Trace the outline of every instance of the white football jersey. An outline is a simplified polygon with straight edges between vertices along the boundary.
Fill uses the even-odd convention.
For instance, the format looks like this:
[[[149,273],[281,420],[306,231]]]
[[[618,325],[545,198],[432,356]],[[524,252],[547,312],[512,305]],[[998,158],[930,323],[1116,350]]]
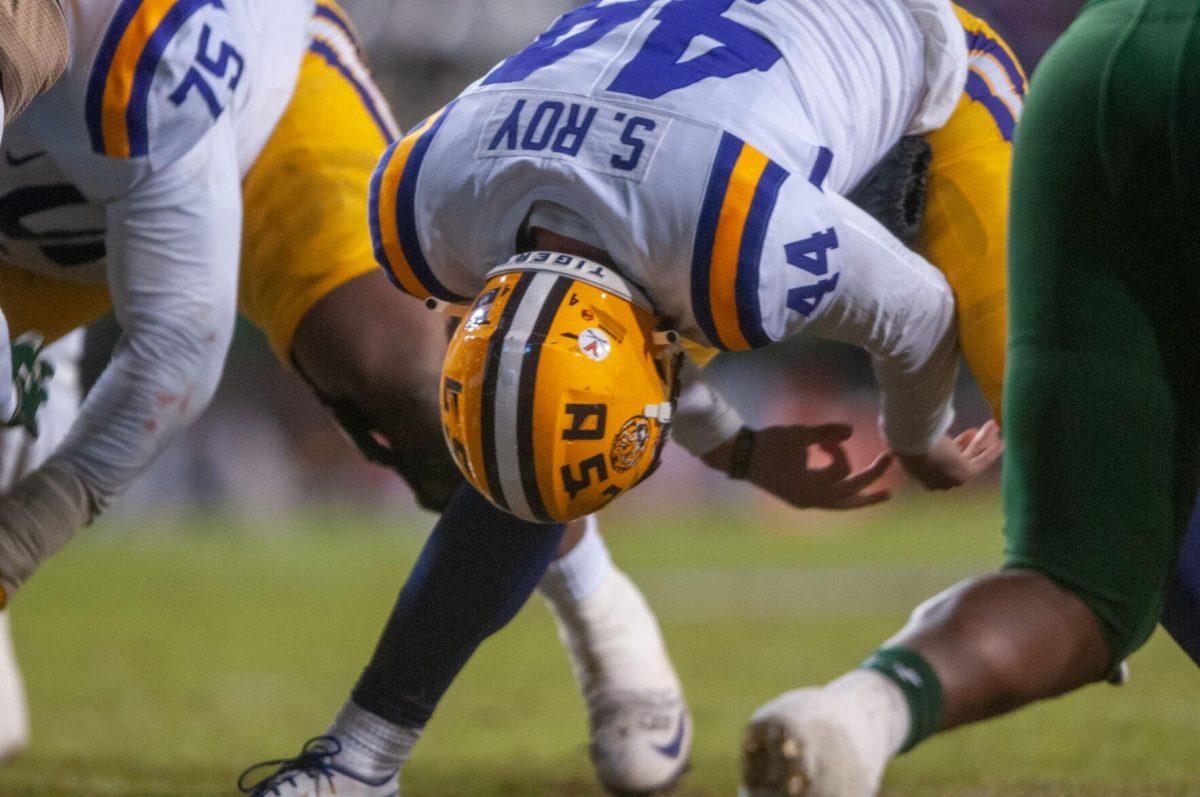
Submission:
[[[291,97],[313,17],[312,0],[67,0],[63,5],[72,42],[72,60],[63,78],[6,131],[0,163],[0,257],[5,263],[54,278],[97,283],[105,280],[106,202],[126,194],[140,178],[178,159],[202,138],[221,114],[231,114],[239,167],[243,176],[254,162]]]
[[[205,408],[219,379],[234,324],[242,221],[241,178],[267,141],[291,97],[316,10],[313,0],[62,0],[72,52],[66,72],[52,88],[35,100],[6,133],[0,166],[0,261],[57,278],[106,282],[123,336],[110,362],[51,461],[77,473],[99,507],[123,490]]]
[[[315,0],[62,0],[71,46],[71,59],[65,74],[6,131],[5,144],[11,134],[27,154],[46,152],[71,181],[92,200],[101,202],[125,195],[140,176],[177,160],[204,136],[222,114],[231,112],[242,171],[248,169],[284,110],[291,95],[307,41],[306,30]]]
[[[380,259],[402,288],[418,295],[461,303],[476,295],[488,270],[513,255],[522,225],[543,226],[593,244],[611,255],[624,277],[635,283],[684,335],[723,349],[764,346],[808,324],[838,288],[843,252],[838,215],[826,193],[844,192],[857,183],[903,135],[935,129],[949,117],[965,84],[967,54],[963,32],[948,0],[621,0],[590,3],[563,16],[531,45],[501,63],[387,154],[375,181],[371,220]]]

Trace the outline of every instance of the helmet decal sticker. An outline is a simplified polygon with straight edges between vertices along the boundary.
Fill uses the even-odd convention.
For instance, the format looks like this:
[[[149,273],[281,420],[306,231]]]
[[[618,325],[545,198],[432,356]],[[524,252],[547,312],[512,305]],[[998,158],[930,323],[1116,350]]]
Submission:
[[[480,295],[476,301],[472,309],[464,321],[467,330],[472,330],[490,323],[489,313],[499,293],[500,288],[495,288]]]
[[[625,422],[614,438],[610,454],[610,459],[613,469],[621,474],[634,468],[641,459],[647,449],[650,437],[650,427],[648,419],[644,416],[639,415],[631,418]]]
[[[597,328],[587,328],[579,335],[578,344],[580,351],[591,360],[598,362],[605,360],[610,355],[612,344],[607,334]]]

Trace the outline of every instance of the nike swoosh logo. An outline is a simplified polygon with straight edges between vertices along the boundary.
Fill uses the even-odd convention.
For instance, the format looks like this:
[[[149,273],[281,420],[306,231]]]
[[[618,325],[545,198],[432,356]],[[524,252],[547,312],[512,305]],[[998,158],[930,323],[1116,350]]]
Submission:
[[[9,166],[18,167],[45,155],[46,151],[39,151],[25,156],[15,157],[9,152],[5,150],[5,158]]]
[[[687,714],[686,709],[681,709],[677,732],[672,741],[666,745],[661,746],[657,745],[651,745],[655,750],[667,757],[673,759],[678,758],[681,752],[687,721]]]

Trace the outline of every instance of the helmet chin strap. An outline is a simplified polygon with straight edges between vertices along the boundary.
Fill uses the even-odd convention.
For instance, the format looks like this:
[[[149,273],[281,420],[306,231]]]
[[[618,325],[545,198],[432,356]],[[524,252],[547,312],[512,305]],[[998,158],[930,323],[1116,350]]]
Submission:
[[[652,334],[652,342],[656,345],[666,348],[676,346],[679,342],[679,334],[673,330],[655,330]]]
[[[470,309],[471,305],[462,303],[454,304],[437,299],[432,296],[424,300],[424,304],[427,309],[459,318],[466,316]]]
[[[673,405],[670,401],[645,405],[643,413],[647,418],[658,420],[662,424],[668,424],[672,418],[673,410]]]

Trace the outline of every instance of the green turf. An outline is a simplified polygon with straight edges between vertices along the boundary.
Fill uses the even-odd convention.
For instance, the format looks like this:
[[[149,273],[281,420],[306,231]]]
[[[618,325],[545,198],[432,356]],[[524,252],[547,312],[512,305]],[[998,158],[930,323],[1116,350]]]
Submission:
[[[397,530],[380,521],[329,514],[293,524],[243,528],[208,520],[185,524],[198,533],[179,534],[167,523],[124,531],[111,522],[74,543],[18,597],[14,621],[32,702],[36,738],[26,758],[0,770],[0,795],[231,795],[238,770],[257,760],[287,754],[326,726],[366,658],[428,522],[416,517]],[[822,515],[795,515],[769,529],[744,517],[695,517],[639,522],[628,516],[610,523],[610,545],[658,610],[689,696],[698,729],[693,769],[682,795],[733,795],[739,730],[752,709],[784,689],[829,679],[860,659],[899,624],[915,602],[966,574],[996,563],[999,521],[993,496],[956,495],[904,500],[887,509],[836,518],[836,533]],[[900,795],[1200,795],[1200,676],[1161,635],[1133,659],[1133,683],[1119,690],[1102,687],[933,741],[896,763],[887,780],[889,793]],[[594,795],[584,744],[584,717],[547,613],[535,600],[506,631],[484,645],[439,710],[404,777],[405,795]]]

